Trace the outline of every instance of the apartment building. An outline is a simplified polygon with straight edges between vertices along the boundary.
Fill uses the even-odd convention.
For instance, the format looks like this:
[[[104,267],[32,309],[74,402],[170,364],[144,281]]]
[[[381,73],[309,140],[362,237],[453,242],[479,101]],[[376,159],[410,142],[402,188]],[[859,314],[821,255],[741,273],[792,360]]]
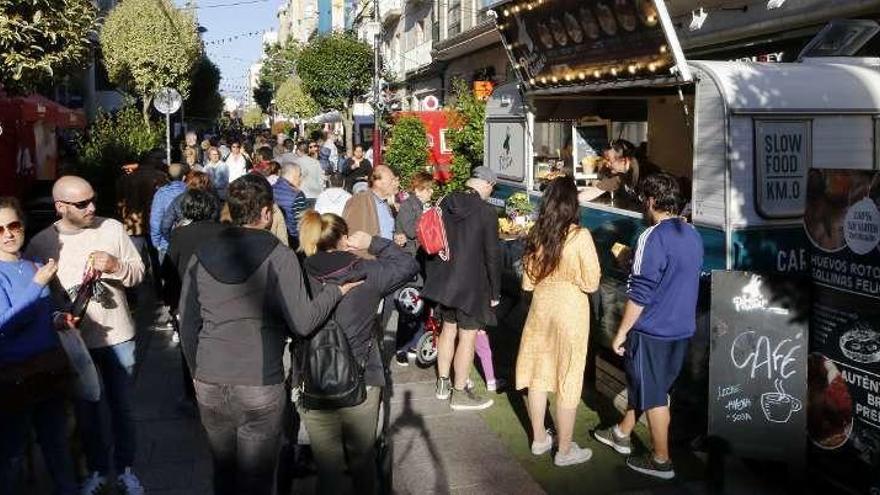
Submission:
[[[459,78],[471,84],[476,80],[490,80],[497,84],[508,80],[507,59],[492,20],[484,12],[484,0],[379,0],[383,60],[386,71],[391,77],[390,84],[394,91],[393,104],[403,110],[423,110],[425,97],[434,96],[443,104],[452,97],[452,80]],[[363,39],[373,39],[367,33]]]

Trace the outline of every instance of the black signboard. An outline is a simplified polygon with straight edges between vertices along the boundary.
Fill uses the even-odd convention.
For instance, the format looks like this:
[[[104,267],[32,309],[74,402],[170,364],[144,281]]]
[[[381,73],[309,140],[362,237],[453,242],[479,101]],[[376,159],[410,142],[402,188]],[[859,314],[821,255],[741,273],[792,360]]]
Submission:
[[[814,300],[810,328],[808,427],[811,459],[817,473],[859,493],[880,493],[880,206],[880,172],[870,171],[813,169],[807,177],[807,205],[804,218],[805,231],[811,243],[810,270],[814,285]]]
[[[511,2],[495,8],[498,18],[498,27],[506,46],[510,50],[520,77],[528,86],[579,84],[621,79],[642,79],[657,74],[669,75],[669,69],[675,64],[684,65],[684,60],[662,0],[529,0],[524,2]],[[663,30],[666,25],[672,31],[669,38]]]
[[[807,319],[802,308],[791,296],[804,293],[795,281],[769,278],[746,272],[715,271],[712,275],[710,342],[709,436],[721,442],[728,452],[740,457],[786,461],[795,466],[802,466],[805,461],[807,411]]]

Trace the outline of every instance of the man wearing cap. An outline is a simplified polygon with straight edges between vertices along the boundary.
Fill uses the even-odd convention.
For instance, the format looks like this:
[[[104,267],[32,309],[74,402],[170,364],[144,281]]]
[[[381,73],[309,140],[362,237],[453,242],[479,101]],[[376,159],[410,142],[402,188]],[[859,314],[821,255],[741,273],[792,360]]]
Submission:
[[[423,296],[438,303],[443,325],[438,345],[438,377],[436,387],[436,398],[443,400],[450,399],[452,410],[478,410],[490,407],[494,401],[479,396],[466,386],[474,357],[476,332],[496,323],[494,308],[500,300],[500,250],[498,242],[498,224],[496,210],[486,202],[497,180],[496,173],[487,167],[480,166],[474,168],[466,190],[448,195],[440,202],[450,253],[449,261],[443,261],[436,257],[429,262]],[[450,371],[454,367],[454,384],[450,378]]]

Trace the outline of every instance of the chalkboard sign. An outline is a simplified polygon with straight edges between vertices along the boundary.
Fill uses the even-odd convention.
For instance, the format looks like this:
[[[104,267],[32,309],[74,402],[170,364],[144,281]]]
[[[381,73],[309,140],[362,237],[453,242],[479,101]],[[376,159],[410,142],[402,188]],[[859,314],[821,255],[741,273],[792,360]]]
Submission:
[[[807,319],[791,301],[791,295],[809,292],[808,287],[770,279],[750,273],[715,271],[712,275],[711,320],[710,325],[709,434],[723,443],[729,452],[740,457],[783,460],[799,464],[803,462],[806,442],[807,368]]]

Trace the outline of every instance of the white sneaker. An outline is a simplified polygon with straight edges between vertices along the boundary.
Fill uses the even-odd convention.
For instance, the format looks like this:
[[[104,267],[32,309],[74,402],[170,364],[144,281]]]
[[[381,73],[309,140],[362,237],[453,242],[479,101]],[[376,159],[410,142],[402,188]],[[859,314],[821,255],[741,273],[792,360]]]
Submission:
[[[80,495],[98,495],[106,492],[106,477],[97,472],[92,472],[83,482],[80,488]]]
[[[538,456],[542,455],[548,452],[552,449],[553,443],[553,438],[551,434],[550,430],[547,430],[545,440],[542,442],[532,442],[531,447],[531,451],[533,455]]]
[[[592,450],[588,448],[582,448],[572,441],[569,452],[566,454],[559,452],[556,453],[554,461],[555,465],[560,467],[573,465],[583,463],[589,461],[592,456]]]
[[[138,478],[132,471],[130,467],[126,467],[123,473],[117,477],[116,487],[118,492],[122,495],[144,495],[145,491]]]

